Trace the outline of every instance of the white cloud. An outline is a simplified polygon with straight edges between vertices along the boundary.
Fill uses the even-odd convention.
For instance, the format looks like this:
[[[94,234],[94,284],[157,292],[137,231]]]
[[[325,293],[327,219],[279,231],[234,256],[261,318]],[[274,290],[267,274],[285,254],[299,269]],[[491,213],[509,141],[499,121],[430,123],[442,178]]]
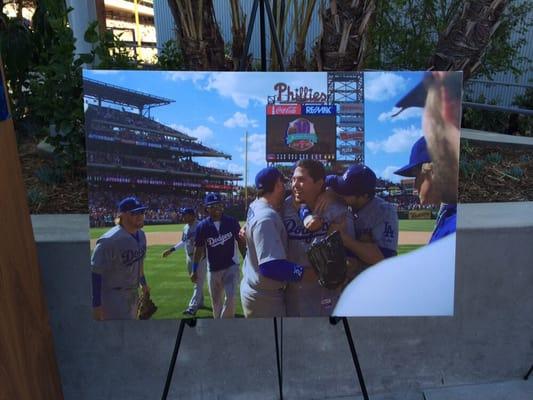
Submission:
[[[383,101],[391,99],[401,92],[405,91],[407,80],[401,76],[390,72],[381,72],[377,73],[365,73],[365,92],[364,96],[366,101]]]
[[[208,167],[225,170],[231,173],[241,173],[241,175],[244,171],[244,165],[240,165],[235,163],[224,160],[218,160],[214,159],[207,162],[206,166]]]
[[[391,117],[402,109],[394,107],[391,111],[381,113],[378,117],[378,121],[383,122],[388,121],[395,122],[412,118],[421,118],[423,114],[423,108],[413,107],[406,109],[398,115],[394,117]]]
[[[248,162],[257,165],[264,166],[265,162],[266,152],[266,134],[256,134],[248,135]],[[244,147],[239,147],[238,150],[241,154],[242,159],[245,160],[245,151]],[[244,138],[241,138],[241,141],[244,142]]]
[[[263,82],[261,80],[253,79],[253,74],[247,75],[247,80],[243,82],[243,74],[224,72],[226,73],[214,73],[210,74],[207,83],[204,87],[205,90],[213,90],[223,97],[228,97],[232,99],[236,105],[242,108],[247,108],[251,102],[256,102],[266,104],[266,97],[272,90],[272,89],[265,87]]]
[[[421,128],[418,128],[412,125],[407,128],[399,128],[393,129],[393,134],[383,141],[368,141],[367,144],[368,148],[373,154],[383,150],[386,153],[396,153],[410,150],[415,141],[422,136],[422,132]]]
[[[216,123],[216,119],[212,116],[208,116],[207,121],[211,123]]]
[[[204,142],[209,139],[211,139],[214,135],[212,130],[204,125],[200,125],[194,128],[186,127],[188,126],[173,124],[169,124],[170,127],[188,135],[198,138],[200,141]]]
[[[396,183],[400,182],[400,180],[404,178],[393,173],[397,170],[401,167],[393,166],[388,166],[382,171],[381,176],[382,178]]]
[[[224,126],[230,128],[241,127],[239,128],[254,127],[258,127],[258,125],[257,120],[249,119],[247,115],[243,113],[239,112],[235,112],[233,116],[224,122]]]

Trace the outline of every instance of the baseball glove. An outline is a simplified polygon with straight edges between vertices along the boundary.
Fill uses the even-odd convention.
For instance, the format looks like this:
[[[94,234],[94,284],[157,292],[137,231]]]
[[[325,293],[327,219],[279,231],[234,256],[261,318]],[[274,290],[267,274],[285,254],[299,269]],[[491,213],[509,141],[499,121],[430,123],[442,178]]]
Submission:
[[[346,256],[340,233],[336,230],[325,238],[315,241],[307,252],[308,258],[312,266],[315,270],[318,276],[320,285],[328,289],[335,289],[341,286],[345,280],[347,271],[346,264]]]
[[[142,320],[146,320],[150,318],[157,310],[157,306],[152,301],[149,294],[142,293],[139,298],[138,303],[138,308],[137,313],[138,319]]]

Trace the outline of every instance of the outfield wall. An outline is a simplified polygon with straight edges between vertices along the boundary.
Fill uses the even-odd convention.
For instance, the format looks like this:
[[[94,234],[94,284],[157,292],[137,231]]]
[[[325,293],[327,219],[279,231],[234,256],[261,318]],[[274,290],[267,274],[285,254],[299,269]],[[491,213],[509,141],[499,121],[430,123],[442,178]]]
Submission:
[[[460,205],[458,231],[455,318],[371,318],[349,319],[370,394],[395,393],[390,399],[419,400],[422,389],[521,378],[533,361],[533,267],[533,203]],[[161,395],[178,325],[176,321],[132,321],[94,322],[90,316],[88,216],[32,216],[58,361],[66,399],[157,399]],[[272,320],[241,320],[200,320],[195,329],[186,328],[169,398],[174,399],[277,399],[277,381]],[[317,399],[357,395],[359,390],[354,380],[354,370],[341,325],[332,327],[325,319],[284,319],[284,383],[286,399]]]

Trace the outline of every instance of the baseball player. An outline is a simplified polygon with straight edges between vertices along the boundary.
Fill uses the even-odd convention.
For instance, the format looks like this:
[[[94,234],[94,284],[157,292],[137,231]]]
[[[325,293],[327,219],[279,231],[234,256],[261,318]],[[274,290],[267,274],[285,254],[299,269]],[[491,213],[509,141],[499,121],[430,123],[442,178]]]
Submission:
[[[140,285],[145,294],[149,294],[149,288],[144,275],[144,260],[146,253],[146,239],[145,234],[141,229],[144,225],[144,214],[147,207],[143,206],[135,197],[127,197],[120,202],[118,208],[119,213],[118,224],[99,238],[92,254],[91,263],[92,272],[93,316],[96,320],[109,319],[137,319],[138,291]]]
[[[397,255],[399,225],[397,211],[393,205],[375,195],[376,175],[369,167],[359,164],[350,166],[342,176],[329,175],[325,183],[350,206],[357,217],[355,219],[355,237],[349,234],[343,229],[339,229],[345,246],[362,262],[361,268],[363,269],[384,259]]]
[[[346,230],[354,236],[353,225],[353,216],[346,206],[338,202],[331,202],[322,213],[320,230],[311,231],[305,227],[299,215],[300,205],[305,203],[312,211],[315,206],[320,195],[324,192],[326,175],[324,167],[321,162],[314,160],[299,160],[293,173],[291,185],[293,194],[284,201],[282,212],[282,218],[287,232],[288,242],[287,256],[288,260],[304,267],[304,274],[311,274],[312,268],[307,256],[307,252],[314,240],[324,239],[331,229],[332,224],[339,223],[346,220]],[[287,316],[330,316],[340,293],[340,289],[334,290],[329,290],[320,286],[317,280],[303,279],[295,282],[288,282],[286,288],[286,296]]]
[[[205,205],[208,216],[197,225],[191,277],[192,282],[197,283],[199,264],[207,252],[208,266],[208,285],[212,302],[214,318],[230,318],[235,316],[235,297],[239,276],[239,263],[238,256],[234,251],[237,243],[244,258],[246,251],[245,243],[239,239],[240,226],[237,220],[223,214],[223,205],[220,195],[214,193],[210,193],[205,196]]]
[[[421,205],[440,204],[440,208],[437,216],[436,225],[429,242],[431,243],[456,231],[456,226],[457,206],[453,203],[451,204],[441,203],[440,196],[435,185],[433,183],[433,164],[430,158],[425,137],[422,137],[416,141],[411,150],[409,164],[395,171],[395,174],[407,177],[415,177],[415,186],[417,190]]]
[[[193,255],[195,238],[198,222],[194,209],[190,208],[184,208],[180,210],[185,224],[182,235],[181,241],[174,246],[164,251],[162,255],[163,257],[167,257],[173,252],[183,247],[185,248],[186,263],[189,275],[192,273]],[[207,264],[206,257],[199,263],[197,271],[197,279],[193,287],[193,293],[187,308],[182,314],[194,316],[199,308],[204,307],[204,302],[203,289],[206,276]]]
[[[334,312],[336,316],[352,316],[371,315],[375,316],[440,315],[453,315],[454,305],[455,249],[456,234],[453,233],[428,245],[402,256],[386,260],[365,271],[348,285],[342,295]],[[448,204],[456,204],[457,198],[461,106],[461,73],[433,71],[426,74],[425,79],[395,105],[402,111],[409,107],[424,107],[422,126],[433,165],[433,181],[442,201]]]
[[[279,212],[284,200],[286,179],[276,167],[267,167],[258,172],[255,178],[255,185],[258,191],[257,198],[250,204],[245,227],[245,235],[247,247],[247,252],[243,268],[243,278],[241,282],[241,300],[245,317],[281,317],[286,316],[286,309],[285,290],[287,282],[299,281],[307,278],[316,281],[316,275],[311,268],[307,268],[307,273],[304,278],[304,267],[300,265],[287,260],[287,234]]]

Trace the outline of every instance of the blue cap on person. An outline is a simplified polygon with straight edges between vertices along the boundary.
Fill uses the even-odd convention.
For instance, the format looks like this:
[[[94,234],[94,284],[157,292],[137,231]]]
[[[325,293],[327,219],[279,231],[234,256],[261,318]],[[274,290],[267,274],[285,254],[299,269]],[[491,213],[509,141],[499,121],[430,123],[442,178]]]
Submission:
[[[184,207],[186,208],[180,208],[180,213],[183,215],[195,215],[195,212],[193,208]]]
[[[258,172],[255,178],[255,185],[258,190],[263,190],[269,192],[273,190],[275,185],[280,177],[285,183],[287,181],[286,177],[275,167],[266,167]]]
[[[357,164],[348,168],[342,176],[331,175],[327,176],[325,181],[326,185],[330,187],[337,193],[344,196],[361,195],[367,193],[374,193],[377,179],[375,173],[368,167],[361,164]]]
[[[208,206],[221,203],[222,201],[221,197],[219,194],[215,193],[209,193],[205,195],[204,204],[206,206]]]
[[[416,176],[416,171],[414,171],[414,168],[425,163],[432,162],[427,148],[427,143],[424,136],[423,136],[417,140],[412,147],[409,160],[409,164],[401,168],[394,172],[394,174],[407,177],[412,177]]]
[[[142,205],[140,201],[137,198],[133,197],[126,197],[119,202],[118,208],[119,212],[123,212],[138,213],[145,211],[148,207]]]

